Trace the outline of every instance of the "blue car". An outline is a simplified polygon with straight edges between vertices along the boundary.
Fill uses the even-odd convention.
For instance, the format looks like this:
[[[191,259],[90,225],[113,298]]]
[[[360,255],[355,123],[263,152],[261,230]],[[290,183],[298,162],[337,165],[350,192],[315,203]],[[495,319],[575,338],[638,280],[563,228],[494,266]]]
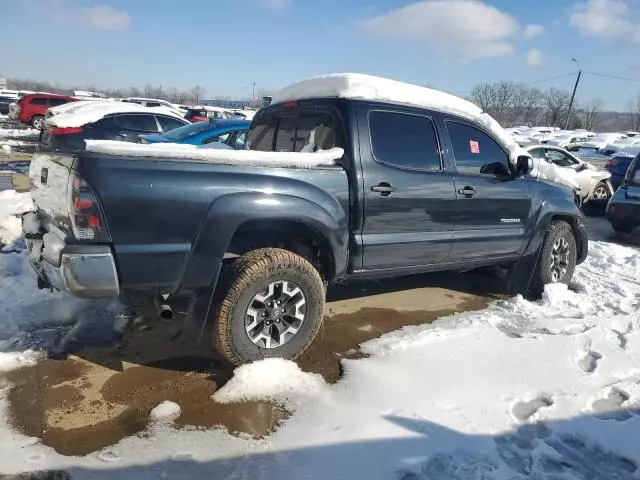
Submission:
[[[611,159],[605,163],[605,169],[611,173],[610,181],[615,190],[623,183],[628,169],[637,154],[640,153],[640,147],[635,148],[631,147],[632,148],[627,148],[615,153]]]
[[[615,193],[607,205],[605,214],[615,231],[626,233],[630,233],[638,226],[640,226],[640,152],[631,162],[621,186]]]
[[[244,149],[246,134],[251,122],[246,120],[234,120],[214,119],[210,121],[204,121],[190,124],[162,133],[140,135],[138,139],[138,143],[172,143],[198,145],[205,145],[214,142],[222,143],[230,146],[235,149]]]

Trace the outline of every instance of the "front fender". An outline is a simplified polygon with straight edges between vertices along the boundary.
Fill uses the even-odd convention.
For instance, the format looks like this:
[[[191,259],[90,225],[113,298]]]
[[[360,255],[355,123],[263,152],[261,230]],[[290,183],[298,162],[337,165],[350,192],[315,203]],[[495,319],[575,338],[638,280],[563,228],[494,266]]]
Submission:
[[[348,259],[348,220],[344,210],[337,199],[326,193],[313,201],[306,198],[282,194],[272,194],[264,192],[244,192],[226,195],[215,200],[209,208],[202,221],[188,261],[180,290],[189,290],[209,287],[216,283],[223,258],[236,231],[244,224],[253,220],[279,220],[299,222],[313,229],[324,238],[332,251],[333,269],[337,277],[346,271]]]
[[[551,197],[543,200],[540,205],[537,215],[534,230],[529,242],[523,253],[523,257],[535,255],[536,256],[543,242],[547,229],[553,220],[559,219],[568,221],[571,225],[576,239],[577,253],[577,264],[582,263],[586,257],[588,252],[588,239],[584,214],[574,202],[566,198]]]

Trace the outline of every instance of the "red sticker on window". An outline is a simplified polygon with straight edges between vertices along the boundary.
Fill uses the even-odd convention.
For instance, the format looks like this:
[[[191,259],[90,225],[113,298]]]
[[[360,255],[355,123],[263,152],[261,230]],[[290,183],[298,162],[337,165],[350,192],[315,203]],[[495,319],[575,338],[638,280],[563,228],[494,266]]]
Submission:
[[[480,152],[479,142],[472,140],[469,141],[471,153],[475,154],[479,154]]]

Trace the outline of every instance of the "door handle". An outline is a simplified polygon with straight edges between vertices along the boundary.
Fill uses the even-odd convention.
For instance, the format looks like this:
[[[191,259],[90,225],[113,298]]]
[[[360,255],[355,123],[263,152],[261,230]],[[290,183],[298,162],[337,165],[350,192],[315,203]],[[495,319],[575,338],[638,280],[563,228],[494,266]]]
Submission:
[[[475,191],[472,187],[468,186],[466,186],[463,188],[458,190],[458,194],[462,195],[466,198],[471,198],[475,195]]]
[[[395,191],[395,188],[388,183],[386,182],[382,182],[375,186],[371,186],[371,191],[378,193],[382,196],[388,196]]]
[[[126,138],[125,139],[129,136],[125,133],[119,133],[115,136],[122,138]]]

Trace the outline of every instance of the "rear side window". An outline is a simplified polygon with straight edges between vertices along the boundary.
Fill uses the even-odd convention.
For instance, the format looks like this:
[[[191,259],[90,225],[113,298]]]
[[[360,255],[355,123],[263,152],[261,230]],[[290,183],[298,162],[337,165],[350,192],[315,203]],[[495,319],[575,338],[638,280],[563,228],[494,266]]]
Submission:
[[[184,125],[184,123],[174,118],[165,116],[157,115],[156,117],[159,122],[163,132],[166,132],[180,127]]]
[[[137,114],[139,115],[118,115],[113,118],[113,122],[116,127],[135,131],[152,132],[156,132],[158,131],[154,115]]]
[[[416,115],[378,111],[372,111],[369,116],[369,123],[372,151],[376,160],[383,163],[404,168],[427,170],[440,170],[440,158],[435,128],[430,118]]]
[[[52,107],[61,105],[69,102],[65,99],[51,98],[50,98],[48,104],[48,105]]]
[[[483,175],[505,177],[510,175],[508,157],[504,150],[488,135],[475,127],[453,121],[445,121],[453,149],[457,171],[461,174],[472,175]]]
[[[312,152],[333,148],[336,144],[334,123],[331,114],[306,113],[302,112],[294,115],[266,116],[253,122],[251,129],[247,136],[247,143],[250,149],[262,151],[291,152]]]
[[[40,97],[33,97],[29,102],[29,104],[34,105],[48,105],[48,98]]]

